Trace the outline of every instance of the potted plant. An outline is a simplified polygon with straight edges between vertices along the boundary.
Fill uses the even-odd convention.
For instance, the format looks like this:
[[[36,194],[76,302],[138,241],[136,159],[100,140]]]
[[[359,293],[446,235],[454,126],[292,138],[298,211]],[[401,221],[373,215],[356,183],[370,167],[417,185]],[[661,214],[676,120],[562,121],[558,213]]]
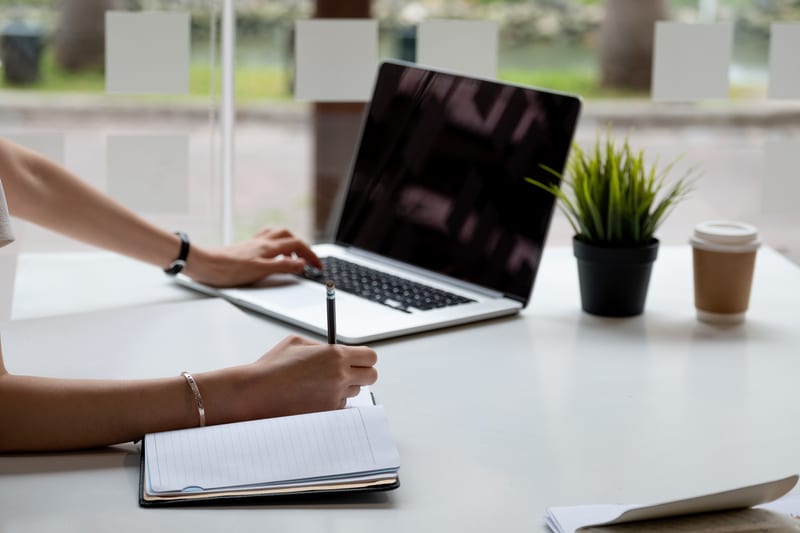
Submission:
[[[609,133],[604,141],[599,138],[588,152],[575,145],[565,176],[547,167],[542,167],[555,178],[547,183],[529,178],[525,180],[557,196],[559,206],[574,229],[573,248],[577,260],[583,311],[593,314],[607,316],[633,316],[643,312],[653,262],[656,258],[659,244],[655,232],[675,205],[685,198],[691,189],[691,170],[669,185],[665,180],[676,161],[659,168],[658,162],[649,165],[645,163],[643,151],[633,151],[627,139],[619,146]]]

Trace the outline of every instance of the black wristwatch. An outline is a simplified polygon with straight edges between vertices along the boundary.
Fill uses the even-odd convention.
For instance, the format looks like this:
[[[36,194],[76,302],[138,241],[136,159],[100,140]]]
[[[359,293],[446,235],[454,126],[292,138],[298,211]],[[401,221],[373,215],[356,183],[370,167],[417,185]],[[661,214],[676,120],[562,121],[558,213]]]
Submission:
[[[164,271],[166,274],[174,276],[181,272],[186,265],[186,263],[190,249],[189,237],[183,232],[174,232],[182,240],[178,257],[170,263]]]

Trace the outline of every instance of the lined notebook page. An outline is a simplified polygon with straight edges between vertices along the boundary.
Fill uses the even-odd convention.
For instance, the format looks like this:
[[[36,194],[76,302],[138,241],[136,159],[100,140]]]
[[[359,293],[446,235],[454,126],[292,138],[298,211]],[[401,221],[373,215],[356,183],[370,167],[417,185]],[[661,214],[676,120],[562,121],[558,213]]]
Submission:
[[[149,434],[145,441],[145,454],[150,493],[190,490],[208,490],[274,483],[295,480],[314,480],[319,478],[397,469],[399,465],[399,456],[390,435],[387,421],[382,406],[368,406],[324,412]]]

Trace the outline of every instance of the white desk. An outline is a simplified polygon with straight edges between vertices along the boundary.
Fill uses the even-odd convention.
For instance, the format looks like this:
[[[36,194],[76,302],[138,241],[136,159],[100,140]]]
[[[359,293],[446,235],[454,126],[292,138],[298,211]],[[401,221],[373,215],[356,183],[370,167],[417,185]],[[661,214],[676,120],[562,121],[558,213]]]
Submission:
[[[203,296],[183,289],[172,282],[169,277],[152,266],[108,252],[65,252],[61,253],[37,253],[21,254],[18,261],[16,282],[11,318],[15,320],[113,309],[123,307],[194,300]]]
[[[655,265],[645,315],[631,319],[603,319],[581,314],[574,261],[568,249],[547,249],[530,306],[520,316],[377,344],[380,378],[373,391],[386,408],[401,455],[401,489],[365,498],[234,508],[142,509],[137,506],[138,454],[132,445],[81,453],[0,457],[0,531],[261,531],[398,532],[421,531],[541,531],[546,506],[588,503],[647,503],[763,481],[800,471],[800,322],[796,311],[800,297],[800,269],[769,249],[760,251],[748,322],[742,327],[716,328],[695,322],[692,301],[690,249],[666,247]],[[108,256],[87,256],[85,265],[32,256],[20,261],[15,315],[35,316],[64,310],[63,302],[100,286],[107,287],[89,306],[77,305],[91,314],[17,321],[1,325],[6,363],[12,372],[84,377],[146,377],[251,361],[292,329],[242,312],[225,303],[175,291],[158,271]],[[70,282],[51,302],[41,285],[55,271]],[[111,290],[120,272],[136,271],[119,294]],[[164,304],[141,306],[143,293]],[[117,264],[118,269],[92,269],[99,264]]]

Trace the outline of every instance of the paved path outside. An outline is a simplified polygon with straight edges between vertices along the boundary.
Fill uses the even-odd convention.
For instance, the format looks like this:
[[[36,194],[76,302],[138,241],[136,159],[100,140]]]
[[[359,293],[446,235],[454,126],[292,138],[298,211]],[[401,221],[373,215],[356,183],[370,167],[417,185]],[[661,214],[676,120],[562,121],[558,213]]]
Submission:
[[[764,149],[767,140],[788,139],[800,140],[800,106],[770,103],[696,106],[666,106],[643,102],[592,102],[587,105],[577,135],[577,142],[589,145],[610,121],[619,136],[628,134],[634,147],[645,148],[650,156],[666,162],[681,156],[677,171],[696,165],[702,170],[694,195],[673,212],[658,234],[666,244],[685,242],[695,222],[713,218],[739,219],[759,225],[765,242],[800,263],[800,209],[788,215],[763,214],[760,197],[765,170]],[[49,100],[26,97],[9,100],[0,95],[0,133],[61,132],[65,134],[66,165],[99,187],[105,187],[105,141],[107,135],[146,133],[184,133],[190,136],[190,185],[191,207],[189,216],[153,216],[154,221],[172,227],[188,227],[212,235],[218,220],[218,195],[208,191],[218,191],[218,179],[209,174],[211,137],[207,110],[202,106],[143,109],[141,104],[131,106],[114,103],[93,106],[78,97],[55,105]],[[241,110],[236,131],[236,189],[237,232],[242,236],[263,225],[286,226],[305,238],[311,238],[312,181],[310,120],[307,107],[295,104]],[[554,222],[549,243],[569,244],[572,232],[560,213]],[[53,240],[38,233],[30,233],[38,243],[29,244],[31,250],[52,245]]]

